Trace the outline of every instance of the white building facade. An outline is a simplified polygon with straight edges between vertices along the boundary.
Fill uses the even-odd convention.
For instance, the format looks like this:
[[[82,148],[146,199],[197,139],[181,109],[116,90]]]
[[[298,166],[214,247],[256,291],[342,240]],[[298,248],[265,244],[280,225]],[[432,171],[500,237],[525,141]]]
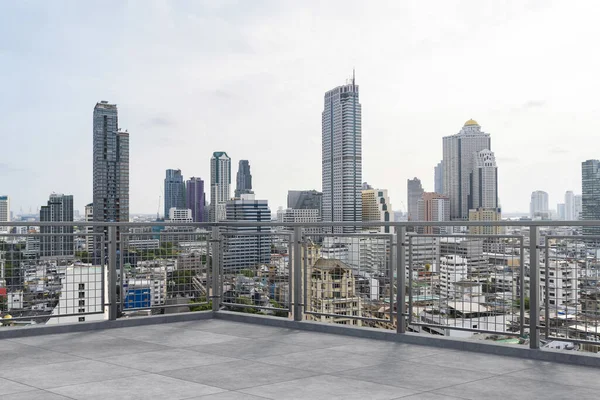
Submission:
[[[231,158],[224,152],[214,152],[211,161],[211,201],[209,215],[211,222],[218,222],[226,219],[226,204],[231,198]]]

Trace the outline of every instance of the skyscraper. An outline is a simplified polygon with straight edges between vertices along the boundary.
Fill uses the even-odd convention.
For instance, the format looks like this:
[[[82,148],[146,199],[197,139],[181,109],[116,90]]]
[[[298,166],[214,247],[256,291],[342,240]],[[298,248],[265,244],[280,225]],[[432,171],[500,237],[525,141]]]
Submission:
[[[565,213],[564,219],[567,220],[576,220],[575,213],[575,197],[573,191],[566,191],[565,194],[565,202],[564,200],[565,209],[564,213]]]
[[[533,219],[538,218],[545,219],[549,219],[550,216],[549,207],[548,193],[543,191],[535,191],[531,193],[530,210],[530,217]]]
[[[458,134],[443,137],[443,159],[442,163],[443,175],[443,194],[449,197],[451,210],[450,215],[451,220],[469,220],[469,209],[474,208],[473,199],[473,173],[478,158],[477,154],[483,150],[491,150],[491,141],[490,134],[482,131],[480,126],[475,120],[469,119]]]
[[[581,219],[582,209],[582,195],[575,195],[574,198],[574,220],[578,220]]]
[[[441,194],[443,193],[443,161],[440,161],[434,168],[434,192]]]
[[[204,219],[205,197],[204,186],[204,181],[200,178],[196,177],[192,177],[187,181],[186,186],[187,195],[186,198],[186,207],[192,210],[192,218],[194,222],[207,222]]]
[[[40,234],[51,234],[51,236],[40,236],[40,255],[43,257],[74,257],[74,247],[73,226],[61,226],[55,225],[53,226],[40,226]],[[73,196],[53,193],[50,196],[46,206],[42,206],[40,210],[40,222],[73,222]]]
[[[412,179],[407,179],[407,205],[408,221],[418,221],[418,202],[421,198],[424,192],[420,179],[416,178]]]
[[[323,194],[315,190],[307,190],[303,191],[295,190],[289,190],[287,198],[287,209],[309,209],[318,210],[319,214],[320,219],[322,215],[322,208]]]
[[[581,220],[600,220],[600,160],[588,160],[583,162],[582,163],[582,207]],[[588,235],[600,235],[600,227],[596,226],[592,227],[583,227],[583,234]]]
[[[472,177],[472,183],[471,202],[470,209],[480,209],[478,208],[491,209],[498,208],[498,199],[497,195],[498,191],[497,174],[497,169],[495,157],[492,151],[486,149],[476,153]]]
[[[129,222],[129,132],[120,131],[118,127],[118,114],[117,105],[102,101],[95,106],[93,116],[93,209],[95,222]],[[95,232],[105,232],[105,247],[108,243],[107,230],[101,227],[96,227]],[[96,257],[100,256],[99,251],[100,238],[96,237],[97,245],[95,249]],[[119,243],[121,228],[117,227],[117,233]]]
[[[5,222],[10,222],[10,198],[7,196],[0,196],[0,223]],[[9,227],[0,225],[0,233],[8,233],[9,229]]]
[[[85,233],[87,234],[86,239],[86,251],[91,254],[94,248],[94,236],[91,235],[94,230],[92,226],[85,226]],[[85,206],[85,222],[93,222],[93,203],[90,203]]]
[[[185,209],[186,207],[186,197],[185,186],[181,170],[167,169],[164,181],[164,215],[167,219],[170,208]]]
[[[211,161],[211,193],[210,216],[210,222],[218,222],[226,219],[226,204],[231,198],[230,188],[231,184],[231,158],[224,152],[214,152]]]
[[[322,178],[323,200],[323,222],[358,222],[362,220],[362,197],[361,193],[362,173],[361,106],[359,99],[359,88],[355,83],[354,75],[350,83],[340,86],[326,92],[324,98],[324,109],[322,113]],[[354,227],[335,227],[334,232],[353,232],[359,229]]]
[[[392,211],[387,189],[367,189],[362,191],[362,222],[371,222],[375,221],[382,222],[388,222],[392,221],[391,214],[391,209]],[[371,231],[378,231],[382,233],[390,233],[390,226],[385,227],[374,224],[373,227],[365,228]]]
[[[240,160],[236,177],[236,188],[234,196],[236,198],[240,198],[242,194],[252,194],[252,176],[250,172],[250,165],[248,160]]]

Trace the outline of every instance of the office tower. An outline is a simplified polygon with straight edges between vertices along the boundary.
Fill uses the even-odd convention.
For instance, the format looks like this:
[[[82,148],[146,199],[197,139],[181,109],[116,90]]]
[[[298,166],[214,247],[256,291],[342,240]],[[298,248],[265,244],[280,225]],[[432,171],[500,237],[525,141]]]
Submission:
[[[271,243],[271,237],[267,234],[271,231],[270,227],[258,226],[239,226],[226,228],[226,234],[224,238],[223,264],[225,270],[237,270],[261,265],[270,263]],[[267,222],[271,221],[271,212],[269,208],[267,200],[256,200],[254,194],[242,194],[241,199],[235,199],[231,200],[226,203],[226,220],[231,222],[236,221]]]
[[[466,122],[460,132],[454,135],[443,137],[443,159],[442,163],[443,175],[443,194],[449,197],[451,210],[450,215],[451,220],[467,220],[469,216],[469,210],[473,208],[473,201],[472,194],[474,190],[473,185],[473,176],[474,170],[477,160],[477,154],[483,150],[491,150],[491,143],[490,134],[482,131],[480,125],[475,121],[471,119]]]
[[[92,234],[94,230],[92,226],[85,226],[86,240],[86,250],[89,254],[93,251],[94,245],[94,237],[90,234]],[[85,222],[93,222],[93,203],[90,203],[85,206]]]
[[[10,198],[7,196],[0,196],[0,223],[6,222],[10,222],[11,218],[10,219],[11,214],[10,207]],[[0,233],[8,233],[10,229],[8,226],[4,226],[0,225]]]
[[[479,208],[477,209],[471,209],[469,212],[469,221],[472,222],[472,221],[476,222],[480,221],[487,222],[496,222],[501,221],[501,208],[492,209],[494,208]],[[482,235],[497,235],[503,233],[503,227],[497,226],[469,226],[469,234]],[[494,238],[487,241],[490,242],[494,242]]]
[[[339,86],[326,92],[324,98],[324,109],[322,113],[322,158],[323,222],[358,222],[362,220],[362,199],[361,190],[362,176],[361,105],[359,101],[359,87],[355,84],[354,75],[349,84]],[[358,231],[359,227],[334,227],[333,232],[337,233]]]
[[[600,220],[600,160],[588,160],[583,162],[582,163],[582,205],[581,220]],[[596,226],[592,227],[583,227],[583,234],[588,235],[600,235],[600,226]]]
[[[40,237],[40,255],[43,257],[67,257],[69,258],[74,256],[74,247],[73,226],[64,226],[54,225],[52,226],[40,226],[40,233],[45,235]],[[40,222],[73,222],[73,196],[53,193],[50,196],[46,206],[42,206],[40,210]],[[44,236],[48,234],[52,236]]]
[[[236,177],[236,188],[234,197],[239,199],[242,194],[252,194],[252,176],[250,172],[250,166],[248,160],[240,160]]]
[[[169,214],[169,210],[172,208],[186,209],[186,197],[185,186],[181,170],[167,169],[164,181],[164,215],[166,219]]]
[[[416,220],[420,221],[437,222],[450,221],[450,202],[448,197],[442,194],[433,192],[424,192],[417,203],[418,216]],[[418,233],[431,234],[444,234],[452,232],[452,227],[430,226],[425,226],[423,227],[417,227],[416,230]]]
[[[205,210],[205,201],[204,182],[201,178],[195,177],[191,177],[186,183],[186,207],[191,209],[193,222],[206,222],[204,218]]]
[[[102,101],[95,106],[93,116],[93,209],[95,222],[129,222],[129,132],[120,131],[118,127],[118,114],[117,105]],[[100,252],[100,238],[96,237],[94,242],[98,245],[94,248],[95,260],[99,260]],[[105,233],[105,249],[107,249],[108,241],[107,228],[97,227],[94,232]],[[121,227],[117,227],[117,249],[119,247]]]
[[[416,178],[412,179],[407,179],[407,187],[408,221],[418,221],[418,202],[421,198],[424,192],[420,179]]]
[[[564,214],[565,212],[564,219],[567,220],[575,220],[577,219],[575,215],[575,197],[573,191],[566,191],[565,193],[564,208],[565,206]]]
[[[573,217],[574,215],[574,220],[578,220],[581,219],[582,209],[582,195],[575,195],[574,198],[574,210]]]
[[[549,219],[550,216],[549,209],[548,193],[541,191],[535,191],[531,193],[530,210],[530,217],[533,219],[539,218],[544,219]]]
[[[470,209],[487,208],[493,209],[498,207],[497,186],[497,168],[494,153],[488,149],[480,151],[476,154],[472,178],[472,183],[471,202]]]
[[[315,190],[306,190],[302,191],[296,190],[289,190],[287,198],[287,209],[297,209],[318,210],[320,219],[322,215],[322,211],[323,193],[319,192]]]
[[[392,210],[387,189],[367,189],[362,191],[362,222],[391,222],[391,211]],[[364,228],[365,230],[381,232],[382,233],[390,233],[390,226],[385,227],[374,224],[372,227]]]
[[[214,152],[211,161],[211,193],[210,216],[210,222],[218,222],[226,219],[226,204],[231,198],[230,190],[231,180],[231,158],[224,152]]]
[[[566,220],[566,204],[564,203],[558,203],[557,206],[557,219],[560,220]]]
[[[443,161],[440,161],[434,168],[434,192],[442,194],[444,189],[443,188]]]

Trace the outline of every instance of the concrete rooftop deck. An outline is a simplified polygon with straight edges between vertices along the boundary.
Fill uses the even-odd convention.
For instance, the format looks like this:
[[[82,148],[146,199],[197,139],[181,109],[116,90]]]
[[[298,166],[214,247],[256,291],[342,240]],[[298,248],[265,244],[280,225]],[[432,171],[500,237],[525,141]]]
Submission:
[[[200,400],[319,399],[533,399],[597,399],[600,392],[600,369],[406,344],[234,322],[216,319],[202,320],[0,340],[0,398],[7,400],[26,399],[196,399]]]

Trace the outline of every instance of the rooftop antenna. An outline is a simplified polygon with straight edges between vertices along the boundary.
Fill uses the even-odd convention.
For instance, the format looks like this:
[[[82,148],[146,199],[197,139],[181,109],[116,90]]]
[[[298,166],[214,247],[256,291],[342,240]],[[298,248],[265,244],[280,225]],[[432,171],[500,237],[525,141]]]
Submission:
[[[355,86],[355,69],[353,66],[353,72],[352,81],[352,85]]]

